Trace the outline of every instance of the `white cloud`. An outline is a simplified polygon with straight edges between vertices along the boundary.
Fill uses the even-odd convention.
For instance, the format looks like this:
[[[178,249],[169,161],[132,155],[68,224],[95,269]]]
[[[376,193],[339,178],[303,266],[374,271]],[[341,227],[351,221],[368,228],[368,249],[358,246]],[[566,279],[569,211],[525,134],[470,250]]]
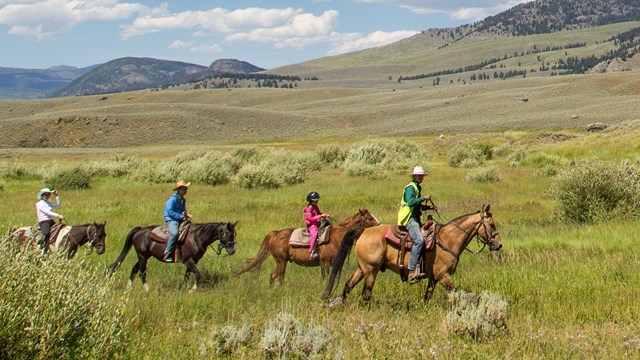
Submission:
[[[182,29],[195,29],[198,34],[205,33],[211,35],[222,35],[237,32],[246,32],[255,29],[268,29],[277,27],[298,16],[304,15],[302,10],[290,8],[280,9],[246,8],[231,11],[221,8],[215,8],[205,11],[189,11],[161,16],[147,16],[135,19],[131,25],[123,26],[123,38],[169,30]]]
[[[221,45],[217,44],[199,44],[193,41],[186,41],[176,40],[168,47],[172,49],[185,50],[190,52],[205,53],[218,53],[222,51]]]
[[[446,14],[451,18],[457,20],[468,20],[477,21],[506,10],[519,4],[532,1],[533,0],[436,0],[357,0],[357,2],[364,3],[379,3],[397,6],[408,10],[416,14]]]
[[[4,1],[0,4],[6,4],[0,8],[0,24],[10,26],[9,34],[16,35],[33,36],[39,39],[70,30],[78,23],[95,20],[117,20],[126,19],[136,14],[143,15],[156,15],[165,13],[168,5],[165,3],[154,9],[138,3],[123,3],[118,0],[95,0],[91,1],[69,0],[24,0],[22,1]]]
[[[417,34],[416,31],[401,30],[403,31],[386,32],[380,31],[373,32],[365,36],[358,34],[345,34],[348,36],[334,39],[333,44],[333,48],[326,54],[331,56],[364,49],[386,45]]]

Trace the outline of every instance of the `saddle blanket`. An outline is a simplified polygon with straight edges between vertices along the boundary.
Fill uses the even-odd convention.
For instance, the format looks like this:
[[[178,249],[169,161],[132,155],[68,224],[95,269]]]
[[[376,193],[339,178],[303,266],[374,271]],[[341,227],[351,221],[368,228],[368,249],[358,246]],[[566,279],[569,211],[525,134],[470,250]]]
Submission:
[[[289,242],[290,247],[304,247],[308,248],[310,245],[310,236],[307,228],[298,228],[293,231],[290,237]],[[329,234],[331,226],[327,226],[322,232],[318,234],[318,246],[326,244],[330,239],[326,236]]]
[[[50,250],[54,251],[63,244],[73,226],[55,224],[52,228],[50,233],[49,244]],[[21,227],[12,231],[9,236],[12,239],[20,243],[31,239],[34,243],[40,234],[40,230],[37,225],[33,227]]]
[[[170,235],[167,226],[157,226],[150,232],[149,237],[152,240],[161,243],[167,243],[168,239]],[[189,232],[190,228],[190,223],[184,223],[180,226],[178,238],[178,242],[183,242],[186,238]]]

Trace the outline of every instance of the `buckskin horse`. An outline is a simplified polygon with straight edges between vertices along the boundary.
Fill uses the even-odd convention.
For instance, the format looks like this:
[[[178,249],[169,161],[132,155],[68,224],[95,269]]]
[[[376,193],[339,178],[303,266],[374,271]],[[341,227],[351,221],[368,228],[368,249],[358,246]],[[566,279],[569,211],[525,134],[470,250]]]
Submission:
[[[65,248],[67,252],[67,258],[70,259],[74,257],[80,247],[89,243],[89,252],[93,252],[94,247],[96,252],[99,256],[104,253],[106,249],[105,241],[106,237],[106,222],[102,223],[94,223],[89,224],[77,225],[65,225],[61,228],[55,228],[52,230],[49,245],[50,252],[54,253]],[[33,244],[37,246],[35,242],[36,232],[33,227],[21,227],[9,231],[9,238],[19,243],[24,243],[33,240]],[[63,224],[57,224],[58,227]]]
[[[220,240],[218,254],[224,246],[228,255],[233,255],[236,250],[236,232],[235,227],[237,223],[224,223],[212,222],[214,223],[191,224],[189,232],[184,241],[176,243],[176,247],[181,261],[187,268],[184,277],[185,284],[188,280],[191,273],[195,274],[196,279],[192,290],[197,289],[202,277],[196,265],[204,255],[208,247],[218,240]],[[139,271],[144,290],[148,290],[146,279],[147,260],[152,257],[162,261],[165,244],[152,240],[149,236],[151,231],[159,225],[154,225],[145,227],[134,227],[127,236],[122,250],[118,258],[110,267],[110,274],[115,273],[132,247],[135,247],[138,259],[132,269],[129,281],[130,287]]]
[[[323,277],[328,274],[333,260],[345,234],[348,230],[354,227],[359,227],[361,228],[375,226],[380,224],[376,217],[366,209],[360,209],[357,213],[343,220],[336,225],[331,227],[329,231],[329,241],[322,245],[318,246],[319,256],[311,260],[308,251],[308,247],[293,247],[289,242],[291,235],[296,228],[290,228],[279,230],[274,230],[267,234],[263,241],[256,257],[243,269],[235,274],[237,276],[249,271],[257,270],[267,258],[270,253],[276,262],[276,266],[271,273],[270,284],[272,284],[277,278],[281,284],[284,280],[287,263],[292,262],[301,266],[310,267],[321,266],[321,273]]]
[[[429,278],[429,282],[423,299],[428,302],[432,295],[436,284],[440,283],[449,291],[454,290],[455,286],[452,277],[459,263],[461,253],[465,250],[473,238],[477,236],[483,244],[488,245],[491,251],[501,250],[502,245],[498,231],[490,210],[489,204],[479,212],[458,217],[443,225],[439,225],[436,231],[436,245],[434,251],[424,252],[426,273]],[[362,296],[364,300],[369,300],[378,272],[388,269],[400,274],[399,258],[398,254],[399,248],[388,241],[386,235],[390,231],[397,230],[397,225],[382,225],[372,228],[354,228],[346,234],[331,268],[331,273],[323,296],[325,300],[329,300],[335,282],[354,243],[356,248],[357,268],[352,276],[346,283],[341,296],[337,301],[344,301],[350,292],[361,280],[365,280]],[[403,262],[406,270],[410,254],[409,249]]]

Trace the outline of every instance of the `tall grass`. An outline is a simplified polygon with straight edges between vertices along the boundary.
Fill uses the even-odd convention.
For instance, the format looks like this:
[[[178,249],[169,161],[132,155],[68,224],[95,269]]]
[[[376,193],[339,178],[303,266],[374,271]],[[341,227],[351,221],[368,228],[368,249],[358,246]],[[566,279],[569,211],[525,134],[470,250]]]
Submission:
[[[349,176],[362,176],[377,179],[384,178],[392,174],[409,173],[416,165],[420,165],[427,169],[428,163],[428,155],[425,147],[405,140],[375,139],[360,142],[353,145],[348,150],[344,161],[345,173]]]
[[[111,358],[123,353],[126,323],[124,317],[127,297],[112,303],[112,282],[105,279],[101,270],[78,261],[71,262],[61,257],[51,256],[45,259],[25,248],[21,249],[4,239],[0,242],[0,270],[3,276],[0,285],[0,358],[10,359],[29,358],[43,359],[56,358]]]

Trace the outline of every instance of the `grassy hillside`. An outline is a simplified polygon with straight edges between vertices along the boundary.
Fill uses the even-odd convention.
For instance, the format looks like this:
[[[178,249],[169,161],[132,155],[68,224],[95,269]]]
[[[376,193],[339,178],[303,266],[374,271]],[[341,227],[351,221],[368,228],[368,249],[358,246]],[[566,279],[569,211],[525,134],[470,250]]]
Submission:
[[[534,45],[539,48],[558,46],[577,43],[586,43],[585,47],[578,48],[565,50],[548,52],[520,57],[516,61],[522,62],[521,68],[539,67],[540,63],[537,59],[538,54],[543,58],[554,57],[597,55],[604,54],[612,48],[613,44],[602,45],[602,43],[617,34],[639,26],[640,22],[627,22],[592,28],[535,35],[514,37],[491,34],[478,34],[463,38],[458,41],[451,38],[437,38],[432,30],[386,46],[331,57],[327,57],[289,66],[273,69],[268,72],[280,74],[293,74],[301,76],[316,76],[323,80],[387,80],[390,75],[394,80],[401,76],[405,76],[457,68],[479,63],[492,58],[501,58],[533,49]],[[506,70],[517,68],[512,61],[505,61]],[[495,64],[500,66],[502,61]]]
[[[517,79],[466,84],[444,82],[441,86],[433,87],[429,79],[390,83],[379,89],[328,88],[288,89],[256,89],[168,91],[152,91],[81,97],[26,101],[0,101],[0,147],[110,147],[157,144],[236,143],[259,141],[281,141],[337,137],[360,137],[372,135],[431,134],[523,129],[538,130],[556,128],[581,130],[586,124],[597,122],[613,124],[636,119],[640,90],[640,79],[633,73],[620,73]]]

